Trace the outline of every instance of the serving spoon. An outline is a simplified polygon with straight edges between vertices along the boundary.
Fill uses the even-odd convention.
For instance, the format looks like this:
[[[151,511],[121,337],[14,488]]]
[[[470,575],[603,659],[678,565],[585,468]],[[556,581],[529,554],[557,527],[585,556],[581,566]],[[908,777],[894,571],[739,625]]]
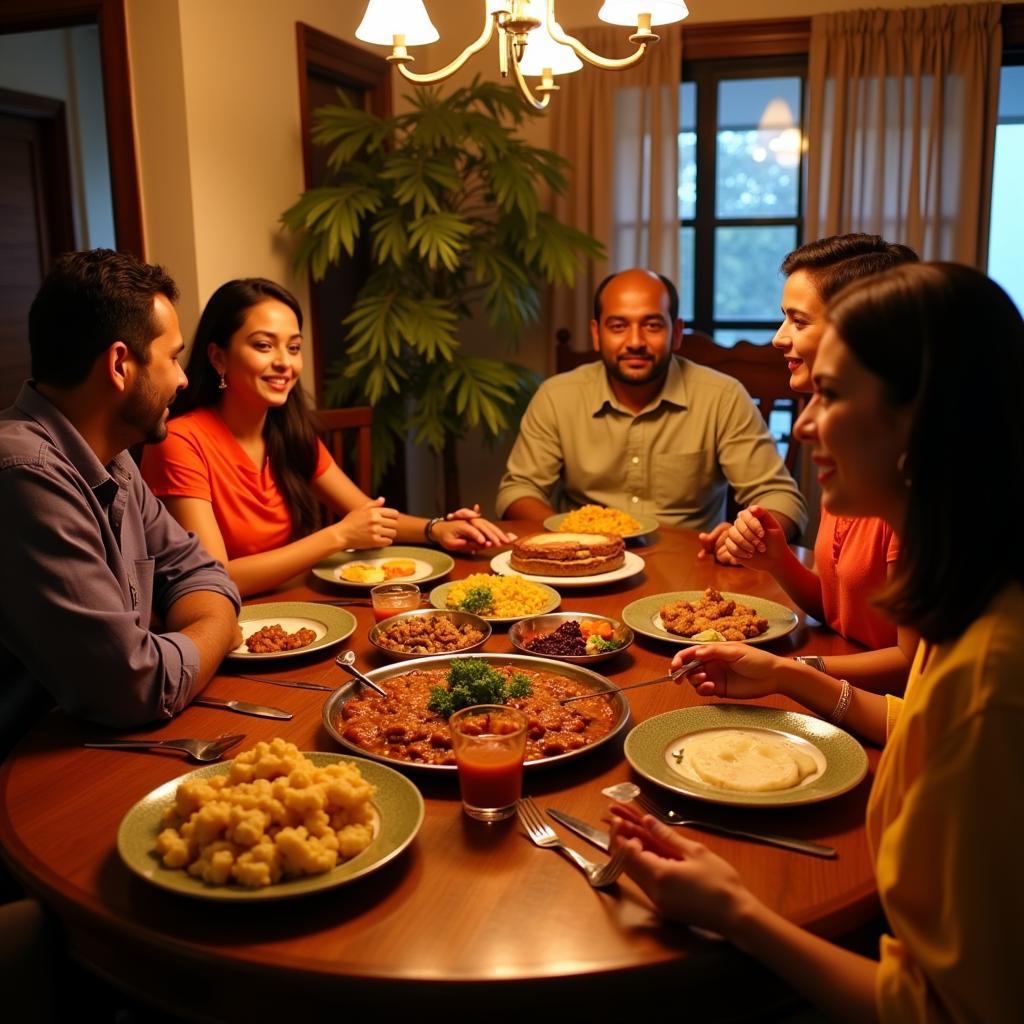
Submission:
[[[355,652],[348,650],[337,656],[335,662],[337,666],[350,674],[356,679],[373,690],[380,695],[386,697],[388,696],[388,692],[371,680],[354,667],[355,657]]]

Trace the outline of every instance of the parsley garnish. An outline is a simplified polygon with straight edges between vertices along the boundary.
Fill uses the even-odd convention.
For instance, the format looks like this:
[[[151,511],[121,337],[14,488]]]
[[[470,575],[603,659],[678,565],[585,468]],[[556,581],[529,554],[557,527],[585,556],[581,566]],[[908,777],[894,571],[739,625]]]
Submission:
[[[493,609],[494,599],[490,588],[479,586],[469,589],[457,608],[461,610],[475,614],[483,614]]]
[[[529,696],[532,692],[532,685],[528,676],[520,672],[513,673],[507,679],[483,660],[474,658],[460,658],[452,662],[447,675],[447,686],[432,687],[427,708],[446,718],[461,708],[483,704],[505,704],[511,699]]]

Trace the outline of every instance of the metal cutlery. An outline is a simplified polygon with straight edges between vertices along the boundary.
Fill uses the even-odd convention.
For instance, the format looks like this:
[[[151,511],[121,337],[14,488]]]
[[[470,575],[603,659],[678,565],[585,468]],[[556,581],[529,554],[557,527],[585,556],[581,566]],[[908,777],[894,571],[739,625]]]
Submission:
[[[84,743],[83,747],[102,749],[144,750],[153,749],[173,749],[185,752],[194,760],[201,763],[216,762],[222,754],[245,738],[244,734],[218,736],[213,739],[200,739],[190,738],[163,740],[129,740],[94,743]]]
[[[824,858],[833,858],[837,856],[835,848],[822,844],[769,833],[754,832],[727,827],[713,822],[685,818],[676,811],[664,809],[642,793],[635,798],[635,802],[645,811],[669,826],[695,828],[772,845]]]
[[[280,708],[249,702],[243,700],[222,698],[204,695],[198,698],[193,699],[192,703],[196,705],[225,709],[244,714],[281,720],[289,720],[293,717],[292,713]]]
[[[559,810],[549,807],[545,810],[552,819],[599,848],[607,852],[610,847],[610,832],[591,825],[587,822]]]
[[[588,860],[576,851],[565,845],[545,822],[532,799],[527,797],[517,801],[516,806],[518,817],[526,832],[529,839],[536,845],[543,848],[555,849],[562,853],[584,873],[590,885],[595,888],[602,888],[613,884],[618,878],[624,868],[626,852],[623,848],[604,864],[600,865]]]
[[[386,697],[388,696],[387,691],[372,681],[361,672],[354,667],[355,655],[353,651],[349,650],[338,655],[335,660],[335,664],[380,695]]]
[[[283,680],[244,674],[238,674],[232,678],[244,679],[266,683],[280,686],[327,692],[334,692],[335,687],[310,682],[295,680]]]
[[[559,703],[564,704],[578,700],[591,699],[596,696],[603,696],[609,694],[622,692],[633,689],[661,683],[668,681],[677,681],[690,672],[703,666],[704,662],[699,659],[694,659],[679,669],[673,672],[654,679],[634,684],[562,699]]]

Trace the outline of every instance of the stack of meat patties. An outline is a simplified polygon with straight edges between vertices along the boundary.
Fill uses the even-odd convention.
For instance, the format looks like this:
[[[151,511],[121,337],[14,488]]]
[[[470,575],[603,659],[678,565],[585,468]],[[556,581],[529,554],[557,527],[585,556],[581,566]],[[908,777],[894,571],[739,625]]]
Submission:
[[[621,537],[605,534],[552,532],[533,535],[514,541],[509,565],[513,570],[532,575],[567,577],[597,575],[620,568],[625,562],[624,543]]]

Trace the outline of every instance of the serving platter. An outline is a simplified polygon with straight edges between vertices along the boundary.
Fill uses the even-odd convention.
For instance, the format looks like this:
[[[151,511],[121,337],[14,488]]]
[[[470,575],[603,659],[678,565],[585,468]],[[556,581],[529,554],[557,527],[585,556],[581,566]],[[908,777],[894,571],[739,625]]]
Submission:
[[[513,576],[518,575],[527,580],[555,587],[573,588],[598,586],[631,578],[644,570],[645,562],[641,557],[630,551],[624,551],[624,564],[617,569],[600,574],[583,576],[553,576],[526,574],[510,567],[511,551],[504,551],[494,556],[490,564],[493,571],[500,575]]]
[[[655,516],[637,513],[627,513],[640,524],[638,529],[621,535],[624,540],[634,539],[650,535],[658,530],[660,525]],[[555,532],[562,530],[562,524],[569,513],[560,513],[543,519],[543,525],[548,531]]]
[[[117,848],[122,861],[132,872],[147,882],[160,888],[193,898],[229,903],[279,900],[326,890],[350,883],[381,868],[400,854],[414,839],[423,821],[425,803],[417,788],[403,775],[375,761],[328,752],[309,752],[304,755],[319,767],[344,761],[356,764],[364,778],[378,790],[372,802],[376,815],[374,839],[364,851],[326,873],[287,880],[256,889],[234,885],[212,886],[183,871],[164,867],[155,851],[156,838],[161,830],[164,811],[173,804],[178,786],[183,782],[225,775],[230,771],[230,761],[207,765],[172,780],[155,789],[140,800],[126,813],[118,829]]]
[[[630,731],[625,740],[624,753],[631,766],[638,774],[666,790],[705,802],[752,807],[782,807],[813,803],[836,797],[858,785],[867,773],[868,761],[864,749],[852,736],[828,722],[804,714],[748,704],[716,703],[671,711],[648,719]],[[688,778],[674,767],[687,738],[698,733],[723,729],[764,730],[803,748],[824,763],[824,769],[801,784],[788,789],[757,793],[724,789]]]
[[[690,590],[664,593],[641,598],[628,604],[622,611],[622,619],[637,632],[652,638],[682,645],[696,645],[703,642],[680,636],[665,629],[660,618],[660,609],[666,604],[680,600],[695,601],[704,596],[704,590]],[[793,610],[776,602],[746,594],[721,591],[723,597],[751,607],[768,621],[768,629],[759,636],[742,641],[723,641],[727,642],[742,642],[755,645],[763,644],[787,635],[795,629],[798,623],[797,615]]]
[[[585,756],[612,741],[628,724],[631,706],[610,680],[587,668],[536,656],[520,655],[481,654],[467,656],[484,660],[493,667],[510,666],[518,670],[524,669],[562,675],[591,687],[597,696],[607,692],[615,713],[615,720],[610,732],[589,746],[550,757],[525,761],[525,769],[530,772],[550,767]],[[454,776],[456,765],[433,765],[403,760],[365,750],[344,737],[343,707],[347,700],[356,695],[362,687],[356,680],[350,680],[328,696],[323,706],[322,719],[324,727],[337,743],[365,758],[371,758],[400,769]],[[369,671],[364,674],[373,681],[383,685],[391,678],[413,671],[428,671],[449,666],[453,660],[467,655],[447,654],[418,659],[413,663],[398,663]]]
[[[244,606],[239,613],[239,623],[243,636],[243,642],[226,656],[232,660],[267,660],[299,656],[325,649],[343,641],[355,631],[356,618],[345,609],[311,602],[271,602]],[[316,632],[316,639],[310,644],[291,650],[261,653],[250,652],[245,645],[249,637],[262,628],[278,624],[289,634],[303,628]]]
[[[337,552],[317,564],[312,570],[315,576],[333,584],[367,590],[383,582],[396,582],[423,583],[442,578],[454,568],[454,560],[444,552],[425,547],[403,546],[391,546],[384,548]],[[374,583],[345,580],[340,575],[341,568],[347,564],[354,563],[376,566],[393,559],[411,559],[416,565],[416,571],[412,574]]]
[[[487,622],[491,624],[508,624],[516,622],[523,618],[547,613],[556,610],[561,602],[561,597],[557,591],[543,583],[535,584],[545,592],[546,601],[538,610],[520,616],[504,617],[480,616]],[[447,607],[447,597],[455,583],[449,582],[439,585],[431,590],[429,596],[430,603],[434,608],[442,610],[455,610]]]

